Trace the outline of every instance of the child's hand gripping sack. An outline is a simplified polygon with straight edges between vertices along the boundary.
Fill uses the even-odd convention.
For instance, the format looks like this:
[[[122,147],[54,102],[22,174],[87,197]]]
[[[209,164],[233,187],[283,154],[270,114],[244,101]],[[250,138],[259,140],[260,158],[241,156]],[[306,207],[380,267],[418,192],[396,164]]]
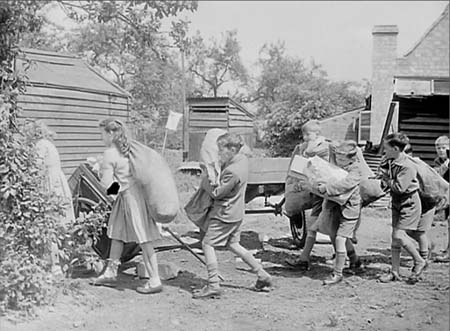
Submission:
[[[176,217],[179,207],[179,200],[176,185],[171,171],[168,165],[162,156],[152,149],[136,141],[132,141],[130,145],[130,165],[132,175],[142,188],[150,207],[153,216],[156,222],[161,223],[169,223]]]

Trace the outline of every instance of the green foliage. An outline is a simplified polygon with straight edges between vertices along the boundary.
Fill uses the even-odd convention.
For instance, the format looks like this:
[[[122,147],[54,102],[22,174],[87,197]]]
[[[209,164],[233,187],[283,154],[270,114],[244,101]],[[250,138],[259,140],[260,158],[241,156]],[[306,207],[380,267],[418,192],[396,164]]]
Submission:
[[[29,310],[35,305],[47,302],[51,299],[52,280],[49,276],[49,250],[51,241],[56,238],[58,221],[61,211],[61,205],[54,196],[47,194],[42,190],[43,178],[37,163],[33,145],[24,135],[16,123],[17,111],[17,96],[24,90],[24,79],[15,72],[12,64],[17,51],[16,46],[23,32],[39,29],[42,19],[36,12],[47,2],[43,1],[1,1],[0,6],[0,128],[0,312],[10,309]]]
[[[213,96],[217,98],[219,88],[226,83],[231,81],[245,84],[248,80],[248,75],[246,69],[243,64],[240,55],[241,47],[237,39],[237,31],[226,31],[221,41],[213,39],[211,45],[207,45],[199,32],[192,39],[189,44],[187,53],[189,61],[188,70],[204,84],[208,93],[212,92]]]
[[[75,221],[74,223],[71,223],[64,233],[59,233],[59,246],[61,247],[60,256],[60,260],[68,276],[72,275],[76,267],[89,267],[98,262],[100,258],[92,249],[92,244],[94,244],[98,241],[103,229],[107,227],[107,221],[110,210],[105,205],[100,205],[88,212],[81,212],[79,217]]]
[[[314,63],[308,66],[301,59],[288,56],[285,51],[284,45],[279,43],[264,46],[261,50],[259,63],[261,70],[253,99],[257,101],[259,116],[265,119],[265,128],[264,142],[273,156],[288,156],[301,138],[301,126],[310,119],[319,119],[357,107],[364,103],[364,93],[359,85],[351,82],[334,82],[329,80],[324,70],[318,65]]]

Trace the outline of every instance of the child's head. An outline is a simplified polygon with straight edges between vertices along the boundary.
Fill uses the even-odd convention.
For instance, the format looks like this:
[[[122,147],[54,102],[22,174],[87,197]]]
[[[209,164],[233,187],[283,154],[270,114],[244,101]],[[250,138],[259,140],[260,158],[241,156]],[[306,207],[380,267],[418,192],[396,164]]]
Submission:
[[[384,140],[383,145],[387,160],[388,159],[396,159],[400,154],[401,153],[405,151],[405,149],[409,143],[409,138],[404,134],[400,132],[396,133],[393,133],[388,135]]]
[[[236,134],[227,133],[218,137],[217,141],[217,145],[219,149],[219,160],[222,165],[227,163],[237,154],[238,154],[241,148],[244,144],[241,136]]]
[[[408,143],[405,148],[404,151],[404,153],[411,156],[413,155],[413,151],[412,147],[410,143]]]
[[[99,122],[99,126],[101,130],[102,135],[102,139],[104,143],[107,147],[114,145],[119,151],[119,152],[125,156],[128,156],[130,148],[127,135],[126,129],[124,125],[121,121],[112,118],[108,118]]]
[[[437,138],[435,142],[435,146],[438,157],[445,159],[449,158],[448,157],[447,152],[448,154],[449,148],[449,140],[448,136],[441,136]]]
[[[37,120],[35,121],[31,121],[27,123],[26,122],[25,129],[27,134],[33,141],[37,141],[41,139],[53,140],[55,137],[55,133],[49,129],[49,127],[41,120]]]
[[[357,161],[357,148],[358,147],[356,142],[351,140],[347,140],[338,144],[334,149],[336,164],[341,167],[344,167]]]
[[[320,123],[318,120],[310,120],[302,126],[302,128],[303,140],[307,142],[316,140],[320,134],[321,130]]]

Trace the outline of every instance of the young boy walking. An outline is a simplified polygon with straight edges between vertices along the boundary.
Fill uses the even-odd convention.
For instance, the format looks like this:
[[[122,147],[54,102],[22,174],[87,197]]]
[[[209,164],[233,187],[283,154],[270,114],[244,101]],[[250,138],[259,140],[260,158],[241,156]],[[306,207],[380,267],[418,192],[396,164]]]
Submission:
[[[419,183],[417,177],[417,172],[413,164],[404,152],[405,148],[409,142],[408,137],[402,133],[393,133],[386,137],[383,144],[387,161],[381,168],[387,169],[388,177],[382,182],[390,188],[392,200],[392,242],[391,246],[392,256],[391,260],[392,268],[390,273],[379,278],[381,282],[388,282],[401,280],[400,273],[400,258],[401,248],[403,248],[410,254],[414,261],[414,267],[410,276],[410,280],[415,280],[420,276],[426,266],[426,260],[422,257],[407,233],[418,229],[422,212],[422,208],[419,193]]]
[[[295,148],[292,157],[299,155],[309,158],[316,156],[318,156],[327,161],[329,161],[329,147],[330,143],[325,137],[321,136],[321,131],[320,122],[316,120],[310,120],[302,126],[302,133],[304,142]],[[315,224],[322,210],[322,206],[323,200],[320,196],[314,195],[312,202],[312,209],[310,215],[306,220],[307,235],[302,253],[298,259],[290,259],[286,260],[287,263],[301,270],[305,271],[310,269],[310,265],[309,261],[312,250],[316,240],[317,231]],[[296,190],[301,191],[303,188],[299,185]],[[286,183],[287,185],[292,179],[288,177]]]
[[[213,200],[213,205],[207,217],[206,232],[202,242],[202,246],[207,266],[208,278],[208,285],[193,293],[193,298],[208,298],[217,297],[221,295],[219,280],[218,264],[214,247],[225,246],[250,266],[253,272],[257,274],[257,280],[255,286],[256,291],[272,286],[272,278],[250,252],[240,245],[240,228],[244,218],[245,208],[245,194],[248,178],[248,158],[239,152],[243,144],[242,138],[238,135],[226,133],[217,139],[217,144],[219,148],[219,161],[222,168],[218,185],[212,185],[207,181],[203,181],[204,189],[209,193]]]
[[[349,256],[350,262],[350,267],[354,269],[360,267],[361,263],[356,253],[351,240],[357,227],[360,216],[361,202],[359,185],[361,180],[362,174],[360,166],[357,160],[357,144],[353,141],[344,141],[335,147],[336,164],[348,173],[344,179],[337,181],[317,184],[317,190],[321,193],[330,196],[338,196],[352,191],[351,195],[344,205],[340,205],[326,198],[323,204],[323,212],[332,217],[327,222],[331,222],[331,231],[330,235],[335,251],[334,271],[328,278],[323,281],[324,285],[331,285],[339,283],[343,280],[343,271],[347,255]]]
[[[434,167],[441,176],[447,181],[449,181],[449,140],[448,136],[441,136],[436,139],[435,143],[435,147],[437,155],[436,159],[434,161]],[[450,244],[450,229],[449,210],[448,206],[444,211],[444,217],[448,224],[447,241],[447,246],[445,250],[439,255],[435,259],[436,262],[449,262]]]

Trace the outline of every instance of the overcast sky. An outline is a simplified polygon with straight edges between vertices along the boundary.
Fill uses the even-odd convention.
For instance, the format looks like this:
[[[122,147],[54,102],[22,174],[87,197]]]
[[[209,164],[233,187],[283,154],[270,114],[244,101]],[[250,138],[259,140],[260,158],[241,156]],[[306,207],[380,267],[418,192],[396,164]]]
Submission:
[[[251,70],[258,57],[258,52],[264,43],[269,42],[284,41],[289,54],[308,60],[313,59],[324,67],[331,79],[338,80],[360,80],[364,78],[371,79],[371,69],[372,29],[374,25],[396,24],[399,28],[398,43],[398,56],[404,55],[422,36],[443,11],[448,2],[444,1],[199,1],[198,9],[195,13],[181,14],[181,18],[188,18],[191,22],[190,30],[193,35],[198,29],[206,39],[219,38],[224,31],[236,29],[242,49],[241,54],[245,64]],[[60,9],[50,15],[56,22],[70,25]]]
[[[406,53],[445,9],[447,1],[316,1],[199,1],[198,10],[190,16],[192,31],[200,30],[205,37],[219,37],[223,31],[237,29],[242,48],[242,56],[246,64],[250,66],[258,57],[258,51],[265,42],[285,41],[289,54],[309,60],[312,56],[317,63],[322,64],[332,80],[359,80],[365,78],[370,79],[371,69],[372,29],[374,25],[396,24],[399,28],[398,43],[399,56]]]

